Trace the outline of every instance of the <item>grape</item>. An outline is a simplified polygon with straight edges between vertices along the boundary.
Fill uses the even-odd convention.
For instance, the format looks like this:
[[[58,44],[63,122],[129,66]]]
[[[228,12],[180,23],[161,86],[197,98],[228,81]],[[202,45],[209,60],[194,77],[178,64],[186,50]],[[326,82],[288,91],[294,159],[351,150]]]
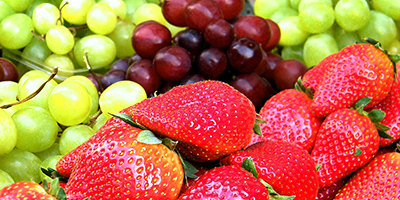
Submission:
[[[17,0],[19,1],[13,0],[1,0],[3,1],[9,5],[14,11],[19,12],[24,12],[28,7],[34,0]]]
[[[189,75],[185,77],[185,78],[180,81],[179,85],[187,85],[193,83],[194,83],[198,82],[203,81],[208,79],[204,76],[200,74],[189,74]]]
[[[16,146],[17,148],[31,152],[38,152],[43,151],[51,146],[55,141],[57,137],[58,131],[58,126],[56,121],[52,117],[48,111],[40,107],[27,106],[19,110],[13,114],[12,118],[15,124],[17,131],[17,142]]]
[[[208,43],[213,47],[223,49],[227,48],[232,42],[235,38],[235,34],[233,28],[229,22],[223,19],[220,19],[210,23],[206,28],[204,32],[204,37],[207,42]]]
[[[339,0],[335,7],[335,15],[336,21],[344,30],[349,31],[355,31],[360,29],[366,25],[367,24],[370,17],[370,12],[368,4],[365,0]]]
[[[32,77],[30,76],[40,75],[47,78],[50,76],[45,72],[40,70],[31,70],[23,74],[20,78],[19,83],[18,81],[19,85],[20,85],[24,84],[28,78]]]
[[[126,80],[126,72],[121,70],[111,70],[104,75],[101,80],[101,84],[103,88],[104,89],[108,88],[111,85],[117,82],[121,81]]]
[[[21,56],[22,58],[31,60],[38,63],[43,63],[47,57],[51,55],[52,52],[51,51],[47,46],[46,42],[39,39],[35,37],[33,37],[29,44],[23,49]]]
[[[60,3],[61,14],[63,18],[67,21],[72,24],[78,25],[82,25],[86,23],[86,17],[91,7],[95,5],[95,0],[63,0],[61,4]]]
[[[163,15],[168,22],[176,26],[183,27],[187,26],[186,25],[185,18],[185,14],[186,8],[189,3],[192,0],[165,0],[162,5],[162,11]]]
[[[178,81],[182,80],[186,75],[188,75],[192,68],[192,60],[189,52],[185,49],[181,47],[177,46],[166,46],[158,51],[153,60],[153,63],[155,67],[157,74],[159,74],[162,80],[169,82]]]
[[[3,19],[0,24],[0,45],[6,48],[11,49],[19,49],[25,47],[31,40],[33,36],[31,32],[34,28],[33,23],[30,17],[25,14],[21,13],[15,13]]]
[[[89,74],[85,76],[95,85],[96,89],[100,92],[102,91],[100,88],[99,84],[93,74]],[[103,78],[103,74],[95,73],[95,76],[99,79],[97,80],[101,80]]]
[[[34,92],[48,79],[48,74],[47,76],[39,75],[32,75],[23,82],[19,83],[18,94],[18,98],[19,100],[23,100]],[[48,101],[50,94],[53,90],[58,84],[55,80],[51,80],[51,81],[47,83],[44,87],[36,96],[29,100],[24,103],[24,105],[28,106],[38,106],[43,108],[48,111]]]
[[[135,52],[131,43],[131,41],[135,27],[135,25],[129,22],[123,21],[119,21],[116,25],[115,29],[111,33],[107,35],[109,38],[113,40],[116,46],[116,56],[119,58],[124,58],[132,55],[136,53]]]
[[[238,16],[239,16],[243,9],[244,9],[245,1],[243,0],[215,0],[213,1],[217,2],[220,7],[221,8],[224,19],[229,21],[234,19]]]
[[[142,23],[136,26],[133,33],[132,40],[132,46],[135,51],[140,57],[149,59],[153,59],[157,52],[162,48],[171,44],[171,34],[169,30],[163,25],[156,21],[151,20]]]
[[[279,27],[281,31],[281,37],[279,43],[279,45],[284,46],[288,46],[299,45],[303,43],[309,37],[309,33],[301,29],[300,21],[298,16],[293,16],[295,17],[290,17],[283,20],[278,23]]]
[[[137,8],[138,8],[142,5],[148,2],[145,0],[124,0],[124,1],[126,5],[126,11],[127,15],[126,18],[130,18],[128,17],[134,14],[135,11],[136,13]]]
[[[187,5],[185,13],[185,21],[187,26],[201,31],[203,32],[207,25],[212,22],[223,18],[222,10],[221,9],[217,3],[211,0],[193,0]]]
[[[273,21],[269,19],[266,19],[266,20],[268,23],[270,29],[271,35],[270,39],[266,44],[262,45],[262,49],[265,51],[270,51],[276,47],[278,46],[281,35],[281,32],[279,27],[278,24]]]
[[[332,7],[332,6],[327,5],[322,3],[310,3],[308,4],[303,6],[299,8],[299,14],[300,28],[305,31],[309,33],[315,34],[324,32],[330,28],[332,28],[331,27],[335,21],[335,13]]]
[[[277,54],[273,53],[267,53],[267,59],[268,63],[267,67],[262,75],[262,77],[264,77],[272,84],[274,84],[273,79],[273,71],[276,67],[277,64],[283,60],[281,56]]]
[[[87,14],[86,18],[86,22],[90,30],[95,33],[105,35],[110,33],[115,29],[117,22],[117,17],[114,12],[108,5],[100,3],[98,3],[91,7],[91,8]]]
[[[396,54],[400,54],[400,42],[399,40],[394,40],[387,48],[386,47],[387,51],[393,55]]]
[[[297,82],[298,78],[304,75],[307,70],[306,66],[301,62],[297,60],[293,59],[287,59],[289,60],[284,60],[278,63],[273,71],[273,79],[276,86],[281,90],[289,89],[293,89],[296,82]]]
[[[55,155],[53,156],[52,156],[44,160],[43,161],[41,164],[41,168],[47,169],[48,168],[56,169],[56,165],[58,162],[63,156],[61,155]],[[40,170],[42,169],[39,169],[40,177],[41,180],[46,179],[44,178],[49,177]]]
[[[84,52],[87,51],[88,60],[91,66],[100,67],[105,67],[112,63],[116,56],[116,47],[114,42],[107,36],[94,34],[95,35],[89,35],[82,38],[76,42],[73,52],[75,58],[79,66],[84,67],[86,66],[84,59]]]
[[[270,18],[271,15],[279,9],[285,7],[289,7],[289,1],[287,0],[256,0],[254,3],[254,14],[266,19],[269,18]]]
[[[77,147],[85,142],[94,134],[94,130],[90,127],[86,125],[77,125],[75,126],[71,126],[64,130],[60,138],[59,144],[60,152],[63,156],[64,155],[68,153]]]
[[[381,12],[387,15],[395,20],[400,20],[400,12],[399,14],[400,6],[400,1],[398,0],[372,0],[372,8],[377,11]]]
[[[2,1],[0,1],[0,22],[5,18],[15,13],[15,12],[6,2]]]
[[[52,68],[57,67],[59,68],[59,70],[56,77],[55,76],[56,80],[64,80],[65,78],[73,75],[74,65],[74,64],[71,59],[67,56],[66,55],[62,55],[52,54],[44,61],[44,65],[52,69]]]
[[[370,37],[380,42],[385,49],[387,45],[388,47],[392,41],[396,38],[397,32],[396,25],[393,19],[388,16],[387,15],[377,11],[371,10],[370,13],[370,19],[366,25],[358,31],[360,38]]]
[[[4,81],[11,81],[18,82],[19,78],[19,73],[17,67],[9,60],[4,58],[0,58],[0,71],[1,69],[3,73],[0,72],[0,73],[3,76],[1,80]]]
[[[349,31],[351,32],[345,30],[338,25],[334,25],[333,28],[334,33],[333,34],[336,41],[339,49],[341,49],[349,45],[353,44],[358,41],[362,41],[361,40],[357,32],[353,31]]]
[[[90,95],[86,89],[83,85],[74,81],[68,81],[66,82],[62,82],[54,88],[50,95],[48,102],[49,111],[56,121],[61,124],[65,126],[70,126],[79,124],[86,120],[90,113],[91,109],[91,99]]]
[[[0,110],[0,146],[3,148],[0,148],[0,156],[9,153],[15,147],[17,140],[17,131],[14,123],[11,117],[5,110],[1,109]]]
[[[111,66],[110,71],[115,70],[120,70],[126,72],[127,72],[129,67],[130,67],[130,59],[132,58],[126,57],[128,58],[120,59],[114,62]]]
[[[181,27],[173,25],[168,22],[166,22],[165,26],[168,28],[171,33],[171,34],[174,38],[179,33],[187,28],[185,27]]]
[[[102,113],[96,118],[96,122],[93,125],[93,131],[96,132],[105,124],[108,119],[106,117],[104,113]]]
[[[196,63],[200,74],[201,74],[210,79],[217,79],[225,70],[227,66],[227,58],[224,52],[221,50],[217,48],[210,48],[203,51],[202,51],[200,55],[197,58]]]
[[[298,16],[298,11],[292,8],[288,7],[284,7],[282,8],[281,8],[272,14],[270,18],[269,19],[277,23],[278,23],[284,19],[294,16]]]
[[[205,48],[206,44],[205,40],[202,33],[198,30],[190,28],[187,28],[187,29],[181,32],[177,38],[177,44],[182,47],[189,51],[193,56],[196,56],[197,55]]]
[[[257,66],[254,70],[253,72],[256,73],[256,74],[261,76],[267,69],[268,67],[269,69],[269,63],[267,59],[267,53],[264,51],[262,51],[262,58],[258,65]]]
[[[61,19],[60,12],[58,8],[54,5],[49,3],[43,3],[39,5],[33,10],[32,17],[33,24],[36,31],[38,34],[42,35],[46,34],[49,30],[57,25],[57,21]]]
[[[112,116],[108,113],[115,113],[119,112],[127,107],[137,103],[147,98],[146,92],[143,87],[133,81],[125,80],[126,81],[121,81],[114,84],[105,89],[101,95],[99,101],[100,109],[105,115],[108,120]]]
[[[262,51],[260,45],[255,41],[251,39],[244,37],[240,38],[236,38],[232,43],[228,49],[226,54],[227,54],[228,61],[234,70],[240,73],[249,73],[253,71],[258,65],[260,62],[262,58]]]
[[[59,141],[56,140],[56,142],[54,142],[52,146],[43,151],[34,153],[37,157],[38,157],[43,161],[48,158],[56,155],[61,155],[59,148]],[[60,139],[58,138],[57,138],[58,140]]]
[[[129,68],[127,72],[127,79],[135,82],[141,85],[145,90],[148,96],[149,95],[155,92],[161,85],[162,81],[161,77],[157,74],[156,70],[152,62],[152,60],[148,59],[143,59],[133,63]]]
[[[0,169],[6,172],[12,177],[15,182],[24,181],[33,181],[38,183],[41,181],[39,172],[40,168],[41,160],[37,156],[30,152],[23,150],[15,148],[9,153],[0,157]]]
[[[133,23],[137,25],[138,25],[146,21],[150,21],[151,20],[156,21],[161,24],[164,25],[166,25],[166,21],[167,22],[162,13],[162,9],[159,5],[151,3],[147,3],[145,4],[144,4],[138,8],[137,9],[133,16]]]
[[[303,63],[304,63],[303,54],[303,44],[299,45],[293,46],[284,46],[281,52],[281,56],[284,60],[295,59]]]
[[[0,170],[0,190],[6,186],[10,184],[14,183],[14,181],[10,175],[6,172],[2,170]]]
[[[258,16],[254,15],[249,15],[241,17],[238,21],[237,20],[234,24],[234,30],[235,36],[239,38],[242,37],[246,37],[252,39],[256,41],[261,45],[265,45],[269,42],[271,35],[270,26],[269,28],[268,22],[264,19]]]
[[[18,83],[17,83],[13,81],[0,81],[0,91],[2,91],[0,94],[0,99],[3,100],[15,100],[17,99],[18,91]]]
[[[324,58],[329,55],[335,53],[339,51],[336,41],[331,34],[323,33],[321,34],[313,35],[308,38],[304,45],[303,55],[306,66],[309,68],[316,65],[317,64]]]
[[[310,6],[308,5],[316,3],[319,4],[323,4],[327,6],[333,7],[333,3],[332,0],[301,0],[299,4],[298,10],[304,9],[302,8],[305,6]]]
[[[74,37],[70,31],[69,30],[69,29],[62,25],[58,25],[50,29],[46,34],[45,40],[48,47],[53,53],[62,55],[66,54],[72,50],[74,46]]]
[[[101,0],[97,3],[105,4],[111,8],[116,16],[121,20],[124,20],[126,16],[127,12],[127,10],[125,2],[122,0]]]
[[[298,10],[299,5],[302,0],[290,0],[290,7],[296,10]]]

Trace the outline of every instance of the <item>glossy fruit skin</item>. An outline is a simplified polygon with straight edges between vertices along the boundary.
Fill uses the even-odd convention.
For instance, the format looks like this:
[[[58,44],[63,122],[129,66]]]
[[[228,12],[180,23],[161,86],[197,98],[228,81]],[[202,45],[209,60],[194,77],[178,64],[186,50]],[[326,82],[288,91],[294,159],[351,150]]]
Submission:
[[[365,166],[356,172],[339,192],[336,196],[334,200],[354,200],[358,199],[371,200],[398,199],[400,198],[400,185],[399,178],[400,174],[398,169],[400,165],[400,154],[397,152],[391,152],[376,157],[370,162]]]
[[[320,187],[318,191],[318,194],[316,200],[332,200],[343,186],[344,186],[348,179],[348,177],[344,177],[340,179],[333,184],[329,186],[325,187]]]
[[[249,172],[244,169],[237,166],[221,166],[212,169],[197,179],[178,199],[179,200],[184,200],[221,199],[241,199],[245,200],[256,199],[269,199],[268,192],[267,188],[256,178]]]
[[[136,141],[136,137],[142,130],[126,124],[105,127],[108,139],[100,140],[83,149],[75,163],[74,167],[67,183],[66,190],[69,199],[73,200],[83,199],[87,197],[91,199],[126,199],[134,196],[140,199],[176,199],[182,186],[184,174],[178,155],[162,144],[147,144]]]
[[[322,120],[314,115],[310,107],[312,100],[303,92],[298,91],[294,89],[286,89],[288,90],[283,90],[273,96],[264,104],[259,113],[261,117],[259,117],[267,122],[259,124],[263,136],[254,135],[251,144],[264,140],[283,141],[291,142],[300,146],[307,151],[311,152],[315,142],[319,128],[321,124]]]
[[[341,178],[350,174],[363,166],[372,159],[379,149],[379,135],[377,130],[372,121],[366,116],[360,115],[356,110],[348,108],[343,108],[332,113],[327,116],[322,123],[318,132],[314,147],[311,154],[315,160],[317,165],[321,165],[318,171],[320,187],[325,187],[331,185]],[[359,155],[355,155],[358,148],[362,153]]]
[[[325,59],[331,59],[327,62],[322,59],[323,65],[318,64],[306,73],[318,73],[313,77],[321,77],[316,80],[303,78],[303,84],[307,87],[312,85],[315,91],[314,96],[314,100],[312,107],[317,116],[323,117],[332,112],[339,109],[353,106],[356,101],[366,96],[372,97],[372,101],[365,107],[367,109],[374,106],[388,95],[394,80],[394,67],[386,55],[380,50],[373,45],[369,44],[354,44],[346,47],[333,56],[329,56]],[[308,81],[313,82],[311,85]]]
[[[131,116],[133,120],[149,129],[158,135],[171,138],[173,140],[179,141],[177,147],[180,152],[185,158],[198,162],[205,162],[218,160],[246,146],[250,141],[253,134],[253,127],[256,115],[255,108],[251,101],[237,90],[225,83],[218,81],[209,80],[181,86],[177,86],[165,93],[155,97],[146,99],[122,111]],[[112,119],[109,123],[114,123]]]
[[[259,179],[262,179],[268,183],[280,195],[289,196],[296,195],[295,200],[315,200],[318,190],[318,177],[314,161],[308,152],[296,145],[285,141],[270,141],[265,141],[259,142],[244,150],[234,153],[227,157],[222,159],[221,163],[225,165],[232,165],[241,166],[243,162],[247,157],[251,157],[254,163]]]
[[[16,182],[9,185],[5,187],[0,190],[0,199],[3,200],[13,199],[18,200],[18,199],[31,200],[43,199],[44,200],[56,200],[56,198],[47,193],[44,188],[37,183],[30,181],[19,181],[21,182]]]

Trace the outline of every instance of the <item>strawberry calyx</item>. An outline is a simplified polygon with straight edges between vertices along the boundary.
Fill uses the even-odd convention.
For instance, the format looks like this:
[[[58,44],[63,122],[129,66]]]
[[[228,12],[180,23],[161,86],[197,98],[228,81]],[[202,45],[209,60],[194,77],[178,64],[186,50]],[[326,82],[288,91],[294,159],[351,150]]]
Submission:
[[[313,94],[312,90],[308,87],[305,87],[303,83],[302,84],[302,79],[300,76],[297,80],[297,81],[294,86],[295,90],[305,93],[308,97],[308,98],[313,99]]]
[[[259,179],[262,184],[268,189],[269,195],[269,199],[274,200],[292,200],[296,197],[294,196],[287,196],[281,195],[274,190],[272,186],[262,179]],[[253,174],[253,176],[257,178],[258,180],[258,174],[256,170],[255,165],[251,157],[247,157],[243,162],[241,166],[244,169],[248,171]]]
[[[257,115],[253,128],[254,133],[260,136],[262,136],[263,135],[260,127],[259,124],[266,123],[268,122],[262,119],[261,118],[261,114],[260,116],[257,112]]]
[[[47,181],[49,180],[45,178],[42,182],[42,187],[44,188],[47,193],[53,196],[58,200],[67,200],[67,196],[65,191],[60,185],[60,179],[58,178],[50,179],[50,182]]]

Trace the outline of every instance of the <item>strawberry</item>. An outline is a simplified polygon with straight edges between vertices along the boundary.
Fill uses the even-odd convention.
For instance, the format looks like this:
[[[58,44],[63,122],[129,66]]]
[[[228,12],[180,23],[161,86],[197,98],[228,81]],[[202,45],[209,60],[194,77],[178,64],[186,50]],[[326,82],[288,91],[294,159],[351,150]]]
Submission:
[[[334,200],[375,200],[400,199],[400,175],[399,171],[400,165],[400,154],[396,152],[391,152],[376,157],[370,162],[355,173],[345,185],[341,189],[336,196]]]
[[[214,168],[207,172],[197,180],[189,187],[187,191],[182,194],[177,200],[194,200],[213,199],[217,200],[222,199],[240,199],[244,200],[257,199],[262,199],[269,200],[269,193],[267,188],[255,177],[251,173],[240,167],[236,166],[223,166]]]
[[[266,140],[253,145],[244,150],[234,153],[227,157],[222,159],[220,163],[227,165],[234,165],[241,166],[247,157],[251,157],[253,161],[259,178],[266,182],[279,194],[289,196],[294,195],[296,200],[315,200],[318,190],[318,178],[316,168],[314,161],[307,151],[297,145],[284,141],[270,141]]]
[[[358,43],[345,47],[335,55],[326,57],[331,62],[321,61],[323,64],[317,66],[306,73],[303,77],[309,77],[302,80],[306,87],[312,86],[314,93],[313,103],[311,105],[313,110],[318,117],[323,117],[336,110],[353,106],[356,101],[367,96],[372,97],[372,101],[368,104],[366,108],[372,107],[384,99],[388,94],[393,83],[395,68],[392,61],[392,56],[389,56],[384,49],[380,48],[379,43],[369,44],[362,44]],[[317,80],[312,80],[315,76]],[[315,75],[306,75],[310,73]],[[322,75],[319,77],[316,75]]]
[[[165,93],[155,97],[146,99],[125,109],[123,112],[131,116],[133,120],[162,137],[167,137],[178,142],[177,148],[183,156],[190,160],[198,162],[205,162],[219,160],[219,159],[243,148],[250,142],[253,134],[253,127],[255,123],[256,115],[255,107],[249,99],[241,93],[229,85],[220,81],[207,80],[187,85],[177,86]]]
[[[108,126],[104,128],[102,133],[104,138],[92,143],[81,150],[74,163],[66,188],[66,192],[69,200],[89,198],[90,199],[127,199],[131,198],[146,199],[176,199],[182,186],[184,174],[180,159],[177,154],[160,143],[150,144],[143,143],[138,141],[142,134],[146,134],[150,131],[140,129],[127,124],[124,125],[118,124],[114,126]],[[101,137],[96,136],[92,137],[97,139]]]
[[[350,174],[360,168],[372,159],[379,149],[379,135],[378,130],[375,124],[383,118],[384,114],[378,110],[368,113],[362,109],[372,99],[367,97],[358,101],[354,108],[342,108],[328,115],[321,124],[315,143],[315,145],[311,153],[316,162],[320,167],[318,171],[320,187],[327,187],[337,181],[341,178]]]
[[[333,200],[336,195],[340,189],[344,186],[348,179],[348,177],[343,177],[331,185],[330,186],[322,187],[319,188],[317,198],[314,200]]]
[[[39,200],[37,199],[49,200],[66,199],[66,197],[64,196],[56,198],[50,194],[41,186],[38,183],[30,181],[19,181],[21,182],[16,182],[4,187],[0,191],[0,200]]]
[[[311,152],[321,121],[322,120],[314,116],[310,107],[312,100],[308,97],[306,93],[293,89],[287,89],[278,93],[268,100],[266,102],[259,112],[260,118],[266,122],[259,124],[261,130],[262,136],[254,134],[251,144],[265,140],[271,140],[278,141],[282,140],[294,143],[302,147],[309,152]]]

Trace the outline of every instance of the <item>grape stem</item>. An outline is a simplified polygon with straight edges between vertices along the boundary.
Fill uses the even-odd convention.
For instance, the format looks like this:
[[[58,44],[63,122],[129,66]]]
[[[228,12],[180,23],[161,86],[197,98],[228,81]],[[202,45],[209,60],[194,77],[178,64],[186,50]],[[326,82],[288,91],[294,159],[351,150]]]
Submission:
[[[37,35],[32,28],[31,32],[35,38],[36,38],[42,41],[45,41],[45,34],[42,36]]]
[[[98,84],[100,92],[104,92],[102,91],[104,90],[98,77],[95,73],[89,62],[88,57],[88,52],[86,49],[84,52],[84,61],[86,65],[86,66],[90,72],[91,73]]]
[[[38,89],[22,100],[14,103],[8,104],[7,104],[0,106],[1,109],[6,109],[12,106],[16,105],[21,104],[33,98],[40,93],[47,83],[53,79],[56,75],[58,72],[58,66],[56,66],[53,70],[51,75],[49,77]]]

